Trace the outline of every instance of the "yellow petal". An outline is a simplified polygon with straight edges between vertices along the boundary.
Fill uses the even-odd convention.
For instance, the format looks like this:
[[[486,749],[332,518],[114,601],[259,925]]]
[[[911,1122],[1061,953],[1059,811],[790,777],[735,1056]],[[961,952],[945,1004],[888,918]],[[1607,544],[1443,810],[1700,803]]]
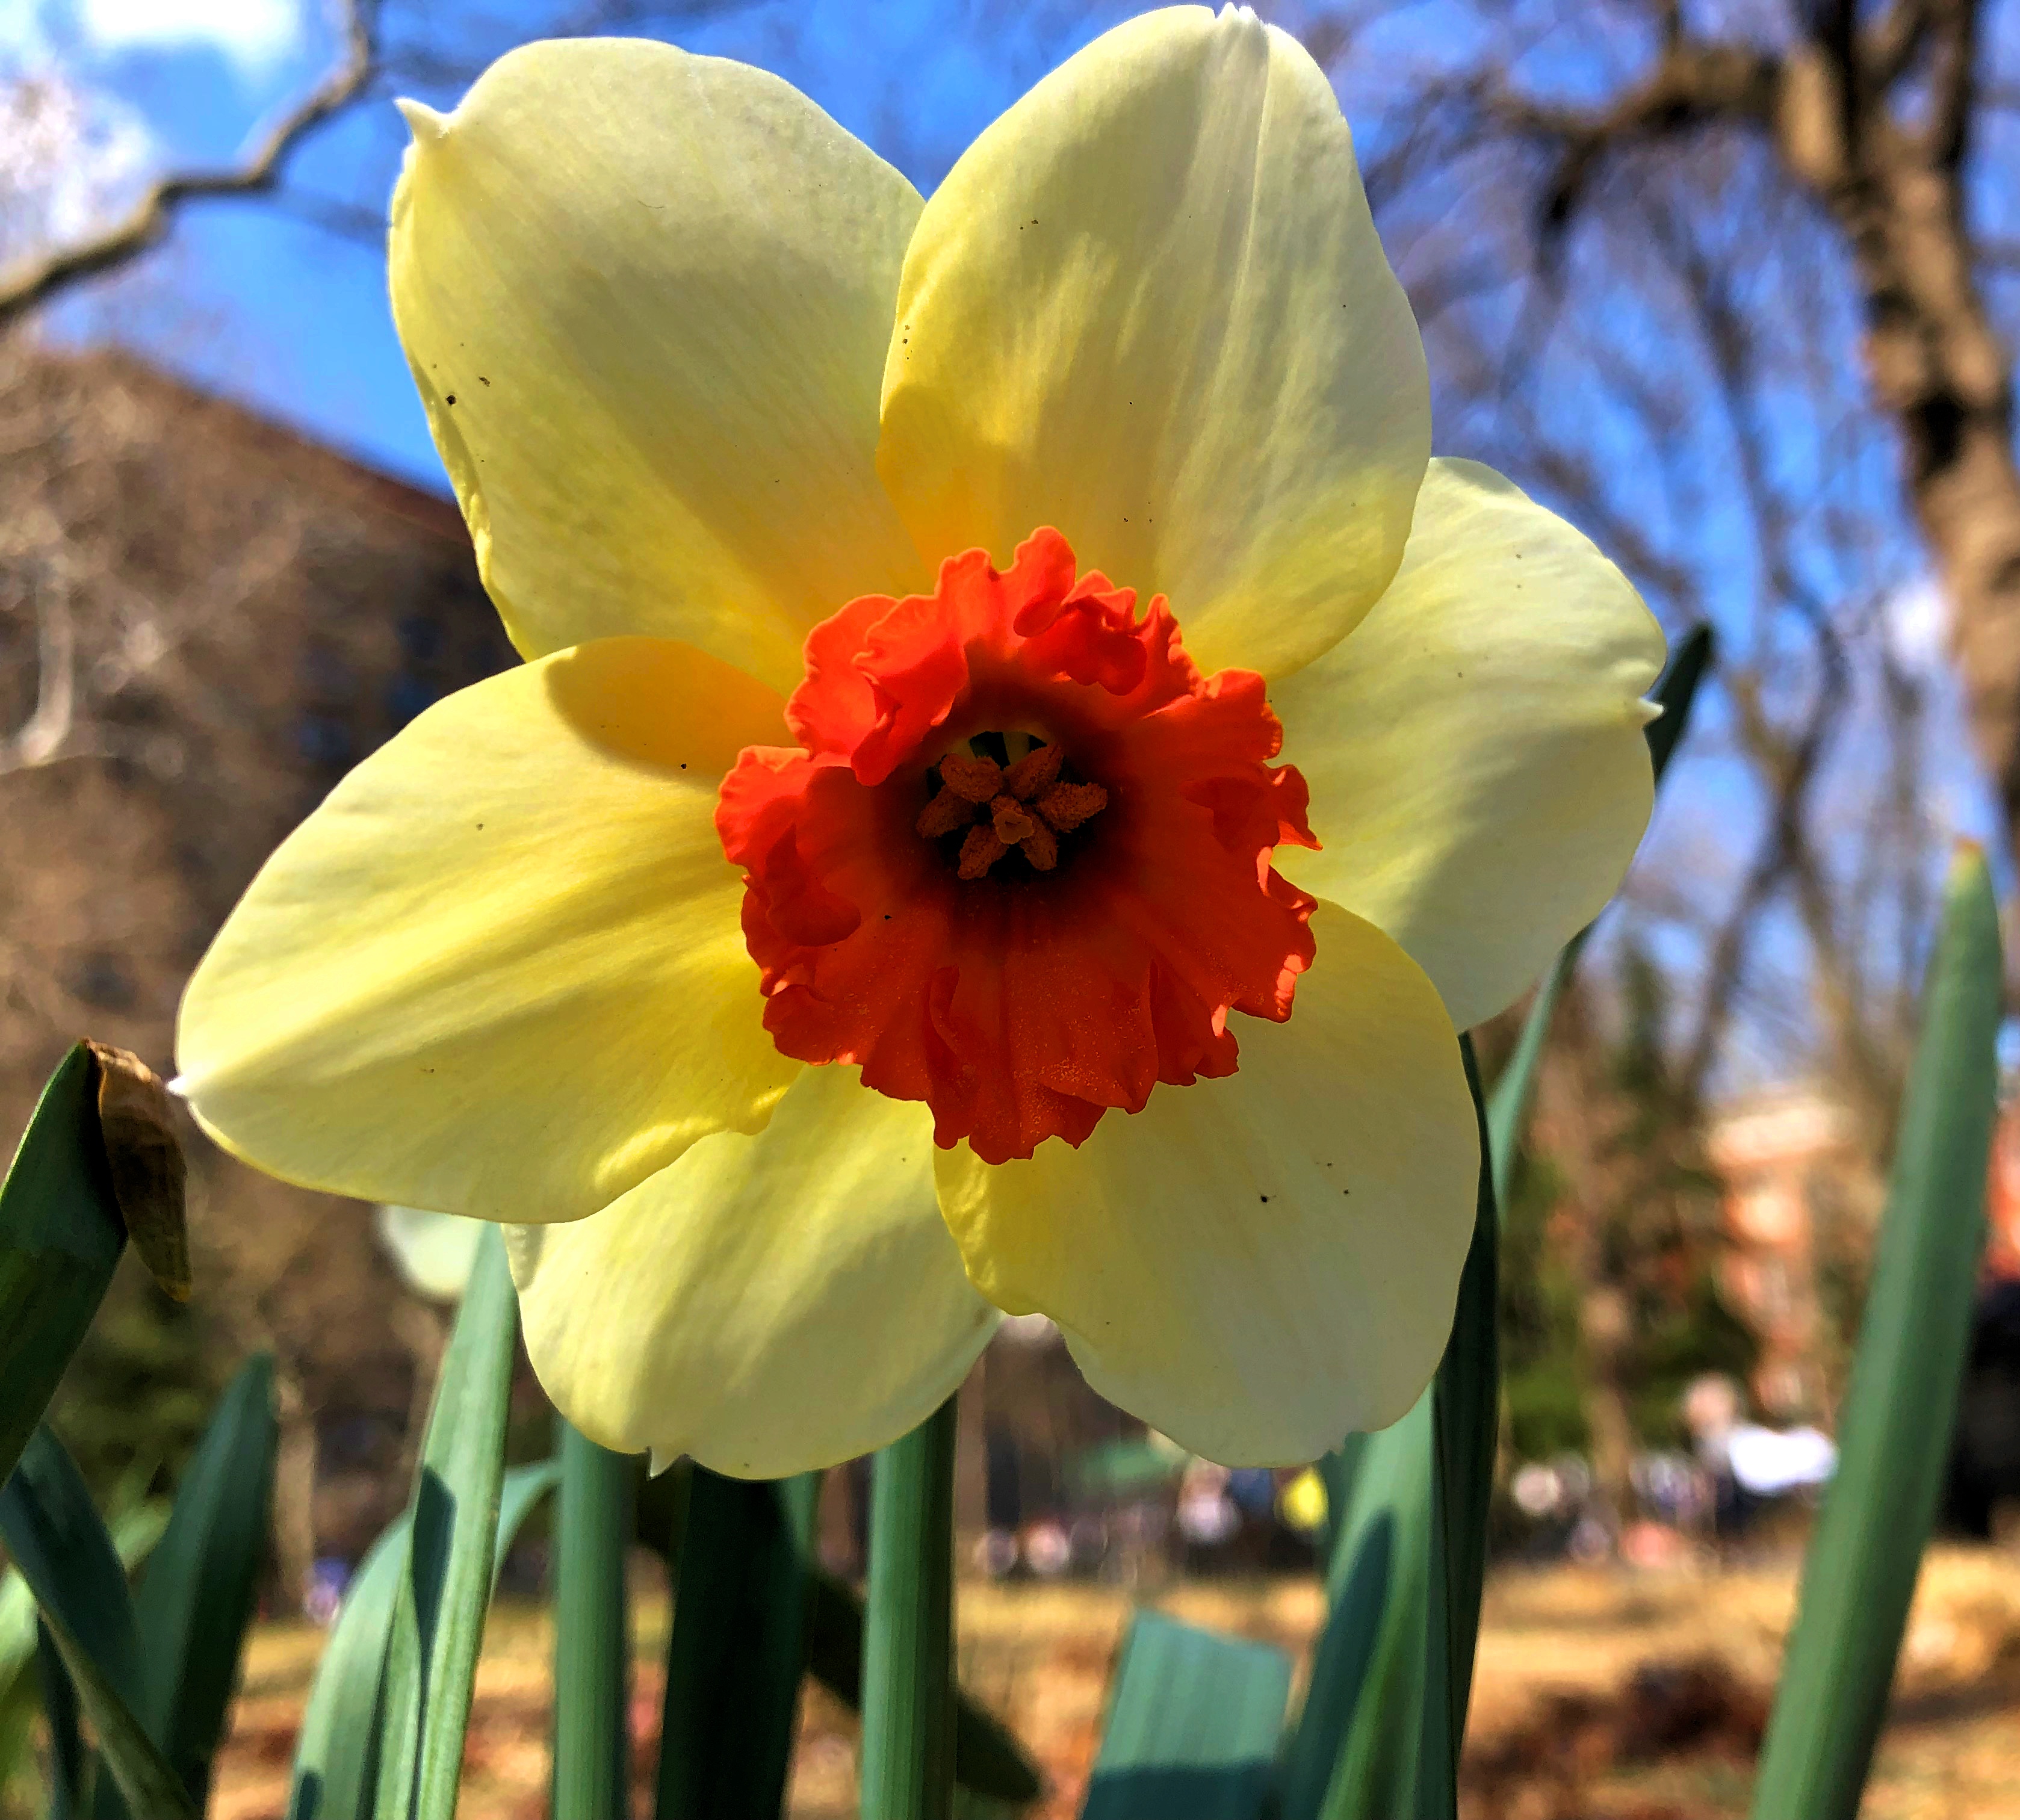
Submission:
[[[928,202],[907,252],[885,387],[880,470],[928,560],[981,545],[1000,563],[1038,525],[1055,525],[1087,568],[1144,592],[1168,593],[1191,652],[1207,670],[1232,664],[1283,674],[1328,648],[1376,599],[1399,561],[1430,440],[1426,369],[1412,314],[1375,237],[1344,121],[1325,77],[1293,39],[1246,13],[1187,7],[1150,13],[1114,29],[1041,82],[979,137]]]
[[[965,1146],[941,1155],[941,1206],[978,1288],[1008,1312],[1051,1314],[1095,1390],[1192,1450],[1226,1464],[1281,1464],[1313,1459],[1353,1429],[1384,1426],[1406,1411],[1434,1370],[1448,1335],[1476,1204],[1478,1156],[1476,1124],[1455,1035],[1430,982],[1402,951],[1371,926],[1328,904],[1313,919],[1318,954],[1285,1025],[1241,1019],[1238,1073],[1186,1088],[1156,1087],[1142,1113],[1109,1113],[1077,1150],[1050,1141],[1029,1161],[986,1166]]]
[[[998,1316],[969,1285],[934,1201],[931,1113],[862,1088],[855,1069],[836,1066],[805,1069],[760,1135],[711,1137],[604,1211],[579,1223],[514,1230],[510,1248],[529,1357],[557,1407],[604,1446],[667,1458],[686,1452],[718,1471],[750,1477],[781,1477],[865,1453],[906,1433],[954,1390],[994,1329]]]
[[[720,778],[744,744],[779,736],[779,698],[740,672],[672,642],[629,638],[588,645],[482,682],[436,705],[347,777],[262,869],[198,968],[183,997],[178,1034],[180,1083],[200,1122],[230,1150],[276,1175],[363,1199],[519,1221],[577,1218],[604,1205],[712,1132],[757,1129],[801,1065],[779,1056],[761,1026],[762,998],[740,930],[741,877],[724,858],[712,820]]]
[[[390,278],[396,321],[438,446],[471,525],[485,579],[520,651],[531,657],[606,635],[641,634],[681,638],[788,689],[798,679],[805,633],[857,594],[908,586],[924,576],[874,471],[878,391],[903,251],[921,204],[910,183],[780,79],[754,68],[649,42],[605,38],[536,43],[504,56],[447,118],[420,113],[393,205]]]
[[[1310,821],[1323,850],[1277,849],[1277,864],[1290,878],[1371,921],[1401,944],[1437,984],[1455,1025],[1464,1030],[1506,1008],[1616,890],[1648,822],[1653,795],[1643,696],[1659,671],[1665,649],[1659,628],[1623,575],[1582,535],[1487,467],[1443,459],[1430,464],[1402,569],[1380,602],[1349,640],[1270,692],[1285,730],[1284,758],[1299,765],[1311,787]]]

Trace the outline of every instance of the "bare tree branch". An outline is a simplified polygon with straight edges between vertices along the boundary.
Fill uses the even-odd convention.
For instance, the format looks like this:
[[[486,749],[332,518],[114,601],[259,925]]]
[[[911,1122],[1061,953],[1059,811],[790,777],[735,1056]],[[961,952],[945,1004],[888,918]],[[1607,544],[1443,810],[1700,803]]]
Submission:
[[[248,162],[235,170],[173,174],[156,180],[122,219],[82,243],[31,258],[0,278],[0,329],[78,282],[118,267],[160,242],[180,205],[192,200],[273,193],[287,158],[305,136],[360,96],[374,74],[376,0],[347,0],[344,14],[345,53],[342,60],[310,93],[273,124]]]

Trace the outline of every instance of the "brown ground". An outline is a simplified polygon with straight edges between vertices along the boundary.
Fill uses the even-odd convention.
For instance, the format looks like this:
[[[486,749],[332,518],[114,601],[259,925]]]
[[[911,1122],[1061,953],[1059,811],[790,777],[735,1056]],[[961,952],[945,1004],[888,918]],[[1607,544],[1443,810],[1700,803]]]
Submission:
[[[1469,1820],[1721,1820],[1744,1814],[1752,1753],[1794,1593],[1792,1564],[1743,1571],[1639,1572],[1565,1568],[1504,1571],[1490,1587],[1469,1754]],[[1931,1557],[1906,1640],[1902,1682],[1863,1813],[1866,1820],[2013,1820],[2020,1816],[2020,1555],[1942,1549]],[[1130,1604],[1124,1594],[1095,1588],[965,1587],[961,1620],[962,1670],[970,1687],[999,1709],[1042,1759],[1055,1791],[1034,1820],[1064,1820],[1076,1811],[1095,1743],[1106,1675]],[[550,1633],[538,1607],[507,1605],[495,1616],[480,1677],[462,1812],[467,1820],[539,1820],[545,1815],[545,1707]],[[304,1626],[282,1625],[257,1634],[213,1809],[218,1820],[270,1820],[282,1813],[292,1735],[321,1637]],[[1302,1648],[1321,1609],[1313,1585],[1287,1580],[1176,1588],[1157,1603],[1190,1620]],[[853,1813],[853,1746],[845,1714],[817,1694],[808,1701],[794,1785],[794,1820],[842,1820]],[[634,1720],[646,1734],[655,1722],[664,1602],[641,1600]]]

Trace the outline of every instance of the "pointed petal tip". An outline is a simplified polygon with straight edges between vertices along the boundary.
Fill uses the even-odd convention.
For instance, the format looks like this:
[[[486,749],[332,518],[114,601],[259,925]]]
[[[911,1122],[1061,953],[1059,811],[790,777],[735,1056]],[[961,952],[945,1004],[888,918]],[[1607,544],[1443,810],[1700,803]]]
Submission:
[[[394,104],[408,124],[416,144],[427,144],[439,140],[445,135],[449,124],[449,118],[424,103],[407,97],[396,98]]]

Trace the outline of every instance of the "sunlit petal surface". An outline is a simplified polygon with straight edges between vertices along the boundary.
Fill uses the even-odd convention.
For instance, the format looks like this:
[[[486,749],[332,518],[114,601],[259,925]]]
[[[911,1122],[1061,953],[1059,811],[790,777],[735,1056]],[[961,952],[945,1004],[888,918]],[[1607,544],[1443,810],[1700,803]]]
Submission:
[[[517,645],[529,657],[613,634],[677,637],[790,688],[806,630],[853,594],[925,578],[874,472],[879,385],[903,249],[921,204],[909,183],[780,79],[752,67],[638,40],[583,40],[531,45],[500,60],[449,117],[412,111],[416,136],[394,204],[390,272],[397,324],[436,438],[475,536],[481,572]]]
[[[510,1234],[529,1357],[554,1401],[576,1426],[605,1446],[667,1458],[688,1452],[714,1469],[744,1477],[779,1477],[868,1451],[908,1431],[952,1393],[995,1328],[997,1314],[970,1287],[934,1201],[931,1117],[924,1108],[862,1090],[850,1068],[805,1070],[761,1135],[713,1137],[589,1220]]]
[[[438,704],[351,774],[263,869],[202,963],[184,997],[177,1040],[182,1087],[200,1121],[229,1149],[276,1175],[362,1198],[518,1221],[575,1219],[601,1207],[713,1131],[756,1129],[801,1066],[779,1055],[758,1023],[758,977],[738,923],[742,881],[723,859],[712,820],[717,789],[740,747],[778,727],[783,703],[739,671],[671,642],[601,641],[484,681]]]
[[[1649,816],[1653,793],[1643,701],[1665,655],[1661,630],[1621,572],[1576,530],[1479,464],[1441,460],[1430,466],[1402,569],[1381,601],[1346,641],[1270,693],[1285,730],[1284,754],[1307,777],[1319,852],[1285,850],[1281,867],[1294,881],[1372,921],[1404,946],[1437,984],[1455,1025],[1464,1029],[1506,1008],[1616,890]]]
[[[1042,1310],[1058,1320],[1093,1387],[1189,1448],[1225,1463],[1284,1463],[1313,1459],[1353,1429],[1382,1426],[1401,1415],[1428,1379],[1445,1342],[1473,1215],[1478,1161],[1476,1123],[1454,1034],[1433,986],[1408,957],[1371,925],[1323,903],[1313,918],[1318,958],[1299,985],[1295,1014],[1287,1023],[1245,1026],[1240,1070],[1230,1077],[1154,1093],[1142,1113],[1103,1120],[1078,1150],[1051,1143],[1028,1161],[988,1167],[964,1148],[940,1156],[941,1203],[976,1284],[1008,1313]]]
[[[928,202],[907,253],[885,382],[881,468],[923,554],[933,561],[979,545],[1000,564],[1039,525],[1061,530],[1085,567],[1169,601],[1203,670],[1233,666],[1281,675],[1328,648],[1377,598],[1400,559],[1430,438],[1426,364],[1412,317],[1371,224],[1345,122],[1326,78],[1293,39],[1243,13],[1181,7],[1144,16],[1111,31],[1045,79],[980,136]]]

